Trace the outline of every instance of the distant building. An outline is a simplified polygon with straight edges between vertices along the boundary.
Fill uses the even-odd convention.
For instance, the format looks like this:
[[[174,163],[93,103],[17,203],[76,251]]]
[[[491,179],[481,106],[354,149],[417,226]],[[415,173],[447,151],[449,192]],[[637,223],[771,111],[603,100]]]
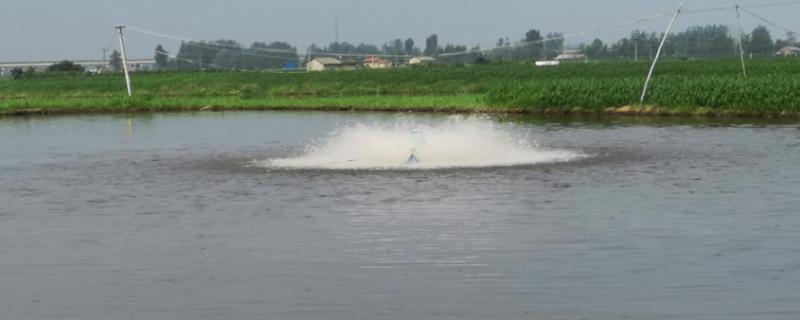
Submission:
[[[535,64],[536,67],[555,67],[560,66],[560,61],[556,60],[554,61],[536,61]]]
[[[777,56],[792,57],[796,57],[800,56],[800,48],[791,46],[787,47],[785,47],[779,50],[776,54]]]
[[[564,50],[561,54],[554,58],[554,60],[561,61],[566,61],[583,60],[587,59],[587,55],[584,54],[579,51],[575,50]]]
[[[363,63],[364,67],[371,69],[387,69],[392,67],[392,63],[384,58],[371,56],[363,60]]]
[[[414,65],[421,65],[435,63],[436,59],[432,57],[422,56],[418,57],[415,57],[409,60],[409,64]]]
[[[314,59],[308,63],[306,67],[308,71],[315,71],[338,70],[349,70],[356,69],[358,63],[354,61],[345,61],[333,58],[325,57],[320,57]]]

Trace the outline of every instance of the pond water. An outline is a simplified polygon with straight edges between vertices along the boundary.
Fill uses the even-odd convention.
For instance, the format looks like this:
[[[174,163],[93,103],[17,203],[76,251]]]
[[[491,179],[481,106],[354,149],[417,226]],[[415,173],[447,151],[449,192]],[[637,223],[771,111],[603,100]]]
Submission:
[[[517,117],[457,117],[438,115],[272,112],[231,112],[8,118],[0,121],[0,319],[795,319],[800,318],[800,131],[798,123],[649,121],[602,119],[541,119]]]

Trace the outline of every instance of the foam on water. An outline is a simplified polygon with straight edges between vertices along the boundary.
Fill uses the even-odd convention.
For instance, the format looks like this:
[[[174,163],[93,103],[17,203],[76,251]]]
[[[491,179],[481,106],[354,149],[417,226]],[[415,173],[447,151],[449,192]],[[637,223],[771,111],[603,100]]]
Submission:
[[[474,117],[467,118],[454,116],[443,122],[432,124],[422,124],[402,120],[389,124],[357,124],[340,128],[319,142],[310,144],[300,156],[291,158],[269,159],[258,164],[272,168],[305,169],[426,169],[512,166],[571,161],[583,157],[580,153],[570,151],[539,148],[523,129],[512,125],[502,125],[489,119]]]

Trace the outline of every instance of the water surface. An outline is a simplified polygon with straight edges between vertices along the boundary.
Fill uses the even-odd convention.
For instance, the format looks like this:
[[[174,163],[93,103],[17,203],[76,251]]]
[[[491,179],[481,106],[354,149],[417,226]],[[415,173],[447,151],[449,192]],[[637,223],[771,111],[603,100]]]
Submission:
[[[791,123],[721,122],[638,123],[634,121],[503,118],[477,120],[473,131],[447,137],[450,147],[494,136],[515,150],[583,155],[485,167],[402,169],[405,158],[389,169],[306,166],[300,169],[268,165],[273,159],[310,159],[316,150],[339,143],[356,151],[362,149],[337,139],[350,128],[386,129],[388,142],[406,139],[392,128],[428,128],[408,135],[417,143],[421,134],[427,148],[448,133],[465,129],[446,116],[343,113],[239,112],[219,113],[0,118],[0,319],[796,319],[800,318],[800,152],[800,126]],[[492,160],[504,152],[466,152]]]

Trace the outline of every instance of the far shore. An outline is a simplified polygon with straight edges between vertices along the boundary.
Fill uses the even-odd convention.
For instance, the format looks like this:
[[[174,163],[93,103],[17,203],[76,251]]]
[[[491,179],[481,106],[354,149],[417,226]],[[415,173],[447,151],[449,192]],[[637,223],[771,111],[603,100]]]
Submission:
[[[706,108],[662,108],[654,106],[627,106],[597,110],[582,108],[546,108],[536,109],[512,107],[493,107],[481,105],[477,103],[464,106],[446,105],[424,105],[416,106],[412,104],[385,105],[326,103],[325,99],[311,102],[307,99],[303,99],[296,104],[288,103],[283,99],[277,103],[248,103],[238,104],[215,101],[205,104],[198,100],[194,100],[184,105],[172,104],[115,106],[111,105],[87,106],[73,104],[63,105],[43,103],[43,107],[9,108],[0,111],[0,117],[10,117],[52,115],[113,114],[146,113],[208,112],[243,111],[310,111],[335,112],[430,113],[465,114],[504,114],[558,116],[632,116],[655,117],[716,118],[753,118],[768,119],[772,118],[787,119],[800,119],[800,112],[764,112],[717,110]]]

